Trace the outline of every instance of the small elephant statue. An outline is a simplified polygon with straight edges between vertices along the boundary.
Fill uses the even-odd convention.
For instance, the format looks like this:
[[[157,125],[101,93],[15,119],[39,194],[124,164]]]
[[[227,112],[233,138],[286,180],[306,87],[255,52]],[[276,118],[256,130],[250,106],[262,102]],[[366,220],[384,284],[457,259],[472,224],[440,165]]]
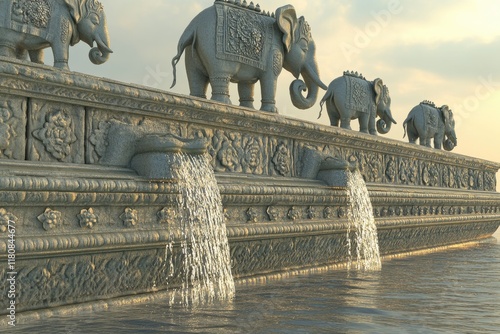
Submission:
[[[351,120],[358,118],[361,132],[377,135],[377,131],[382,134],[386,134],[390,131],[392,123],[397,124],[392,116],[390,108],[391,100],[387,86],[384,85],[382,79],[378,78],[372,82],[365,79],[362,75],[355,72],[346,71],[342,76],[335,79],[329,85],[326,93],[320,103],[321,108],[319,117],[321,117],[322,108],[325,103],[330,120],[332,126],[340,126],[345,129],[351,129],[350,124]],[[381,117],[376,123],[376,116]]]
[[[51,46],[54,57],[54,67],[68,70],[69,47],[82,40],[88,44],[91,48],[89,55],[90,60],[95,64],[102,64],[108,60],[111,53],[109,36],[103,7],[99,1],[95,0],[1,0],[0,5],[0,56],[10,57],[25,60],[29,57],[32,62],[44,64],[44,49]],[[92,47],[95,41],[98,47]]]
[[[171,88],[176,84],[176,65],[186,49],[185,63],[191,96],[206,98],[207,87],[210,83],[212,90],[212,100],[230,104],[229,89],[229,82],[238,83],[239,100],[242,107],[254,108],[254,84],[260,80],[262,100],[261,110],[269,112],[277,112],[275,101],[278,77],[283,67],[297,78],[302,74],[303,80],[294,80],[289,88],[292,102],[298,109],[306,109],[312,107],[317,99],[319,87],[326,90],[326,85],[321,82],[315,56],[316,47],[308,24],[303,17],[297,18],[294,6],[288,5],[278,8],[274,15],[261,11],[260,7],[237,0],[216,0],[214,5],[204,10],[194,18],[185,30],[178,43],[178,52],[172,61],[174,79]],[[302,95],[305,90],[309,91],[306,97]]]
[[[434,141],[434,148],[439,149],[443,148],[450,152],[457,144],[457,139],[455,131],[455,122],[452,111],[446,104],[439,108],[432,102],[428,101],[423,101],[412,109],[403,124],[404,130],[408,135],[409,143],[415,143],[418,137],[420,145],[431,147],[430,143],[432,138]]]

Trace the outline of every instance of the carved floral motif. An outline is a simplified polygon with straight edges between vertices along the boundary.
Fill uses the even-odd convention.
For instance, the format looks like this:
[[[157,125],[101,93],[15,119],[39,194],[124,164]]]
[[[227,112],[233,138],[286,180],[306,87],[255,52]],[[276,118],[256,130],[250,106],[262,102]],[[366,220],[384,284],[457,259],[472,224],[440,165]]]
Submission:
[[[310,206],[311,207],[308,207],[306,211],[307,213],[307,217],[310,219],[314,219],[318,217],[318,215],[316,209],[314,207]]]
[[[11,213],[6,211],[5,209],[1,208],[0,211],[0,232],[6,232],[8,228],[9,224],[9,222],[14,222],[14,223],[19,219]]]
[[[278,208],[273,206],[269,206],[266,211],[269,217],[270,221],[276,221],[279,219],[279,215],[280,213]]]
[[[32,25],[38,28],[47,28],[50,21],[51,15],[51,9],[48,0],[18,0],[13,2],[12,9],[12,18],[17,21],[26,24]]]
[[[335,218],[335,211],[333,207],[326,207],[323,212],[323,215],[325,219],[331,219]]]
[[[46,121],[41,129],[35,130],[33,133],[34,137],[41,141],[44,145],[47,152],[49,152],[52,156],[60,161],[62,161],[71,154],[71,145],[78,140],[74,132],[74,126],[71,117],[63,110],[57,110],[47,114]]]
[[[161,210],[157,212],[157,217],[158,223],[163,224],[167,224],[169,225],[174,224],[177,218],[177,214],[175,209],[170,207],[166,207]]]
[[[292,206],[289,210],[287,215],[290,220],[294,221],[300,218],[301,216],[300,211],[294,206]]]
[[[258,213],[256,209],[252,207],[246,211],[247,218],[247,222],[249,223],[253,223],[257,222],[258,218]]]
[[[42,227],[47,231],[49,231],[63,224],[62,217],[62,213],[58,211],[53,210],[49,208],[46,208],[45,212],[38,216],[37,219],[42,223]]]
[[[289,150],[287,146],[283,143],[281,143],[276,150],[276,151],[272,160],[274,167],[277,172],[283,176],[289,176],[291,171],[290,163],[291,159],[291,155]]]
[[[78,215],[77,216],[80,226],[86,228],[92,229],[98,222],[98,218],[96,214],[94,213],[94,209],[92,208],[88,208],[90,209],[82,209]]]
[[[120,215],[120,219],[122,220],[125,227],[132,227],[137,225],[138,221],[138,215],[137,210],[129,208],[126,208],[122,214]]]
[[[93,158],[96,163],[105,154],[108,144],[108,140],[109,130],[111,126],[111,123],[106,121],[101,121],[93,132],[89,139],[90,143],[94,146]]]
[[[11,139],[15,138],[19,134],[15,131],[15,127],[17,120],[12,114],[7,105],[0,105],[0,157],[9,158],[13,158],[13,152],[11,148]]]

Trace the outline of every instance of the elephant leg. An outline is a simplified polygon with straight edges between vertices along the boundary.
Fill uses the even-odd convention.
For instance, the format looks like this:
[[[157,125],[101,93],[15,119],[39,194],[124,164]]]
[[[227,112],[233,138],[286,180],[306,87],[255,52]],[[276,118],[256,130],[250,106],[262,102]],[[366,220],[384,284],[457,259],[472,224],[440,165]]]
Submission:
[[[368,132],[372,135],[378,135],[378,133],[376,127],[376,116],[375,114],[373,115],[369,115],[368,124]]]
[[[238,83],[238,87],[240,106],[249,108],[254,109],[254,103],[253,105],[254,100],[253,95],[254,97],[254,82],[240,82]]]
[[[232,104],[230,100],[229,90],[230,76],[220,75],[216,75],[214,76],[210,76],[210,83],[212,90],[212,100],[228,104]]]
[[[207,99],[207,91],[209,83],[209,79],[207,75],[200,70],[202,67],[201,63],[198,58],[194,58],[195,55],[191,47],[186,48],[185,63],[187,77],[191,96],[203,98]]]
[[[437,136],[435,137],[434,138],[434,148],[437,149],[441,149],[442,147],[443,137]]]
[[[344,117],[346,116],[342,116],[340,120],[340,124],[341,128],[348,129],[346,130],[351,130],[351,128],[350,124],[351,120],[350,116]]]
[[[358,119],[360,127],[360,130],[358,131],[365,133],[369,133],[368,128],[369,130],[369,121],[371,117],[370,116],[368,113],[361,113]]]
[[[408,135],[409,143],[416,144],[416,140],[418,139],[418,136],[413,133],[412,133],[409,131],[408,130]]]
[[[277,108],[275,99],[277,83],[277,78],[272,72],[274,71],[268,71],[266,76],[260,80],[261,87],[262,103],[260,111],[263,111],[275,113],[279,113]]]
[[[32,50],[28,52],[29,54],[30,60],[35,63],[44,64],[44,50],[42,49],[38,50]]]
[[[52,46],[52,48],[54,59],[54,67],[61,69],[68,70],[69,70],[68,62],[69,50],[69,45],[65,46],[66,45],[56,44]]]

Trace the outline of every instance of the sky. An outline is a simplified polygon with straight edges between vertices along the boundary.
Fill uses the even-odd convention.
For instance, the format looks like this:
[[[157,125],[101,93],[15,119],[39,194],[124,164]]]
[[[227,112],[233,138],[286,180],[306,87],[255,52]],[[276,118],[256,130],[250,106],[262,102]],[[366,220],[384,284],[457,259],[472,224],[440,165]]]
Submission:
[[[384,137],[404,141],[402,123],[411,109],[423,100],[433,101],[439,106],[446,104],[454,111],[458,141],[454,153],[500,162],[500,150],[496,140],[499,136],[500,113],[500,25],[497,14],[500,10],[500,2],[496,0],[421,0],[417,1],[403,0],[267,0],[259,3],[264,10],[273,11],[286,4],[293,4],[299,16],[304,16],[311,27],[317,50],[317,57],[322,81],[327,85],[346,70],[361,72],[369,81],[380,77],[389,88],[392,100],[392,113],[398,124]],[[171,60],[175,55],[178,40],[187,25],[200,11],[212,5],[213,0],[149,0],[145,1],[127,0],[101,0],[106,12],[113,53],[109,61],[101,66],[92,65],[87,57],[89,46],[81,42],[70,50],[70,68],[75,71],[135,84],[148,86],[180,94],[189,94],[183,60],[177,66],[177,85],[171,90],[172,77]],[[320,91],[318,101],[310,110],[298,110],[292,105],[289,95],[289,86],[294,77],[284,70],[278,80],[277,106],[281,115],[328,125],[329,121],[326,111],[318,121],[319,101],[325,92]],[[232,102],[238,102],[236,87],[231,87]],[[259,88],[256,86],[256,107],[260,106]],[[359,130],[357,120],[351,124],[354,130]]]

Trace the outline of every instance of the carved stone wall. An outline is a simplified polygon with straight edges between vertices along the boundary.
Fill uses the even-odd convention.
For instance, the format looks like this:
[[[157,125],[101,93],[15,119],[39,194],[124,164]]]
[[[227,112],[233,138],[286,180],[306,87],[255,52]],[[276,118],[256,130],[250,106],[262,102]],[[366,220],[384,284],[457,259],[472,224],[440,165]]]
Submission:
[[[345,261],[346,211],[347,200],[345,189],[330,187],[321,181],[300,178],[305,152],[312,149],[326,156],[333,156],[357,163],[368,185],[379,232],[380,248],[385,255],[485,238],[492,234],[500,224],[500,196],[494,192],[499,164],[395,141],[251,110],[63,71],[44,66],[0,58],[0,230],[5,236],[9,220],[16,223],[16,258],[18,311],[23,311],[155,291],[177,286],[182,259],[176,243],[179,232],[175,227],[180,218],[175,208],[179,192],[176,180],[153,180],[142,177],[126,166],[108,166],[101,163],[109,147],[110,134],[120,125],[139,133],[171,134],[185,138],[208,138],[208,150],[222,196],[235,276],[240,277]],[[7,263],[8,239],[0,236],[0,263]],[[165,259],[165,244],[174,241],[174,255]],[[0,315],[6,312],[7,299],[0,299]],[[125,145],[134,145],[134,138],[120,137]],[[2,278],[0,292],[6,296],[7,282]],[[6,266],[0,264],[0,277],[6,277]],[[168,276],[170,262],[174,264],[174,275]]]

